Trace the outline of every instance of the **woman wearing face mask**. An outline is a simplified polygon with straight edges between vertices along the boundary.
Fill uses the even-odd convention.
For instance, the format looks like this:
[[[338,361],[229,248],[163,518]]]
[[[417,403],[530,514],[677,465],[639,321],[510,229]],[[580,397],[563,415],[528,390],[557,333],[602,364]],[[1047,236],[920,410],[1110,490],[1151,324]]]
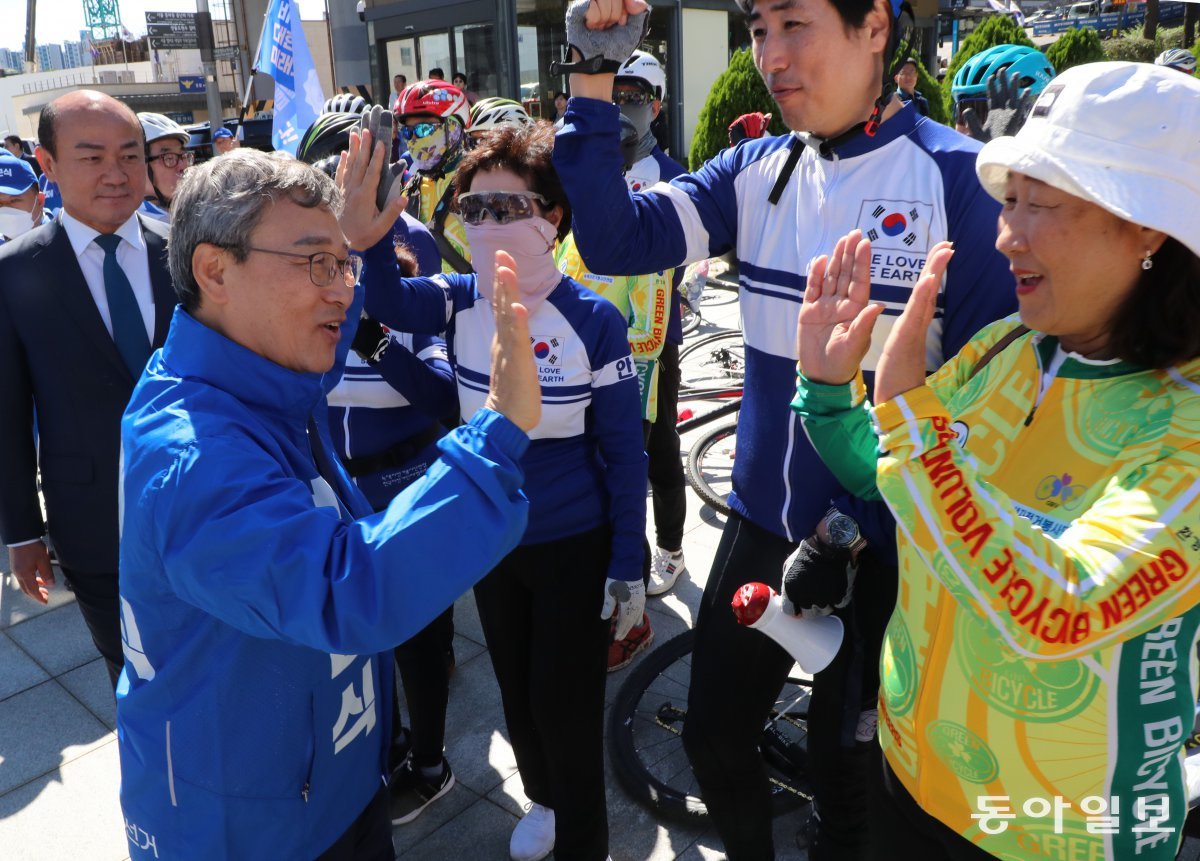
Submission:
[[[602,756],[602,719],[609,618],[615,618],[619,639],[642,619],[646,592],[641,577],[647,472],[641,432],[641,406],[625,321],[614,306],[555,269],[554,246],[570,227],[570,207],[551,162],[554,132],[547,123],[495,131],[467,154],[458,169],[457,206],[481,274],[401,279],[386,236],[400,201],[381,213],[375,208],[375,185],[385,155],[378,145],[369,161],[355,134],[340,172],[349,218],[342,226],[353,248],[364,252],[367,314],[392,328],[424,333],[444,332],[457,378],[463,419],[480,409],[486,396],[492,331],[493,258],[512,255],[542,386],[543,413],[522,463],[531,510],[528,529],[522,543],[476,587],[476,600],[502,697],[507,726],[531,809],[513,831],[509,855],[518,861],[545,858],[552,850],[560,861],[604,861],[608,852]],[[461,534],[446,540],[470,540],[468,523]]]
[[[7,153],[0,153],[0,245],[25,233],[47,220],[43,213],[44,195],[39,191],[37,179],[30,165],[23,160]]]

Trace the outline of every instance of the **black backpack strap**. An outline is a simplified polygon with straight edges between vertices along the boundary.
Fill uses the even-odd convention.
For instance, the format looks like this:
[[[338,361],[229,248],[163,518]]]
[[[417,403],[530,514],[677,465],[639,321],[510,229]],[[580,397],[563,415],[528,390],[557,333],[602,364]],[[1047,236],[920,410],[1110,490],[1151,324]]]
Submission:
[[[789,154],[777,179],[768,196],[769,203],[773,205],[778,204],[784,189],[787,185],[797,165],[803,150],[803,144],[794,135],[789,144]]]
[[[475,270],[471,263],[462,255],[444,235],[446,221],[451,211],[450,202],[456,185],[451,181],[447,186],[434,209],[433,214],[428,226],[443,260],[460,274],[473,274]]]
[[[1022,324],[1007,333],[990,348],[973,366],[967,380],[969,381],[979,374],[993,359],[1019,338],[1031,331],[1028,327]]]

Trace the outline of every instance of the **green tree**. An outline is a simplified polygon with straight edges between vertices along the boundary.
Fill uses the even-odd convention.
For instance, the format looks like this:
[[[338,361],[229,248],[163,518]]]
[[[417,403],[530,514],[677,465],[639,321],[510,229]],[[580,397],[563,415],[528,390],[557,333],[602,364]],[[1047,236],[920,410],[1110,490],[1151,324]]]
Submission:
[[[942,98],[942,88],[938,81],[928,72],[919,58],[914,56],[916,60],[918,76],[917,90],[927,99],[929,105],[930,119],[943,124],[948,123],[948,118]],[[893,76],[909,55],[908,46],[902,41],[896,52],[890,71]]]
[[[1059,74],[1075,65],[1106,60],[1103,44],[1095,31],[1090,28],[1077,29],[1072,27],[1047,49],[1046,56]]]
[[[726,70],[716,79],[700,112],[689,152],[689,165],[691,170],[696,170],[728,145],[728,125],[741,114],[758,111],[774,113],[770,126],[771,134],[784,134],[787,130],[781,119],[777,108],[755,65],[749,50],[743,49],[734,53]]]
[[[950,62],[942,85],[944,114],[948,117],[953,116],[951,90],[954,77],[970,58],[983,51],[998,45],[1009,44],[1036,47],[1024,31],[1008,15],[993,15],[984,19],[980,24],[962,43]]]

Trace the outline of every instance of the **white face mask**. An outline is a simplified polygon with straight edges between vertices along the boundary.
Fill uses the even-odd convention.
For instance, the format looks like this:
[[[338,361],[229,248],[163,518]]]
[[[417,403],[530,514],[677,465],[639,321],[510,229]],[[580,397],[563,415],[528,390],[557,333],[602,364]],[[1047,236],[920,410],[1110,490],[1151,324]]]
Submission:
[[[31,212],[8,206],[0,207],[0,234],[10,239],[15,238],[31,230],[35,226]]]

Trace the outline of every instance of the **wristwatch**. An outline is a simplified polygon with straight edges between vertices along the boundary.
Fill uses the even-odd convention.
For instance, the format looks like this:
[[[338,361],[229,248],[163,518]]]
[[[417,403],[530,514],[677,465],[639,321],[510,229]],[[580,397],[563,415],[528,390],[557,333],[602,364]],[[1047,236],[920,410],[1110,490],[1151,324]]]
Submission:
[[[818,524],[816,534],[819,541],[827,547],[833,550],[847,553],[852,561],[856,560],[857,556],[866,547],[867,541],[862,537],[858,522],[851,517],[841,512],[835,507],[831,507],[824,517]]]

